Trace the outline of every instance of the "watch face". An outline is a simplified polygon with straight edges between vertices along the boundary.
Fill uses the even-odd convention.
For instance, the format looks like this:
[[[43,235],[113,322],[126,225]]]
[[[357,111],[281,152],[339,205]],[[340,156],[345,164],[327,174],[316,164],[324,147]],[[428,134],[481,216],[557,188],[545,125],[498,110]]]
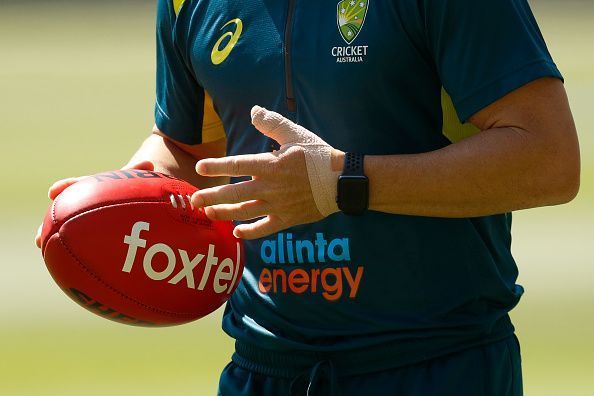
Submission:
[[[365,176],[340,176],[338,181],[337,202],[340,210],[347,214],[362,214],[368,207],[368,178]]]

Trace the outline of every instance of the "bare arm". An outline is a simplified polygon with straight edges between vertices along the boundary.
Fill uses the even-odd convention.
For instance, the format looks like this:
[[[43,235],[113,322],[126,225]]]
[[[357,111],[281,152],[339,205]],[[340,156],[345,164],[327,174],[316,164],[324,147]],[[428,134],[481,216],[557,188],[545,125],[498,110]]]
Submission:
[[[225,138],[216,141],[197,145],[187,145],[167,137],[154,126],[153,134],[146,139],[125,167],[132,167],[136,164],[148,161],[153,163],[155,171],[166,173],[187,181],[199,188],[205,188],[227,183],[229,179],[224,177],[212,178],[200,176],[195,172],[195,165],[198,160],[205,158],[215,158],[225,156],[226,144]]]
[[[500,213],[521,209],[565,203],[574,198],[579,188],[580,160],[577,134],[563,85],[558,79],[547,78],[538,80],[521,88],[474,115],[470,121],[483,132],[437,151],[414,155],[368,156],[365,160],[365,170],[370,180],[370,208],[374,210],[400,214],[442,217],[470,217]],[[343,153],[338,153],[335,163],[341,166]]]
[[[519,209],[565,203],[574,198],[579,188],[580,161],[577,134],[563,86],[559,79],[545,78],[533,82],[511,93],[474,115],[470,121],[482,131],[474,136],[436,151],[412,155],[367,156],[365,162],[365,172],[370,180],[370,209],[397,214],[442,217],[472,217],[506,212]],[[256,107],[252,111],[252,122],[259,116],[256,126],[262,133],[277,140],[282,145],[288,141],[292,143],[275,153],[254,154],[203,160],[197,164],[197,171],[204,176],[239,175],[254,176],[251,181],[199,191],[192,198],[194,205],[207,208],[208,217],[223,220],[246,220],[262,217],[257,221],[236,226],[235,235],[249,239],[262,237],[294,225],[314,222],[322,218],[313,195],[332,193],[318,186],[314,192],[306,163],[306,154],[311,137],[306,136],[309,132],[278,114]],[[330,155],[333,171],[340,171],[345,153],[334,149]]]

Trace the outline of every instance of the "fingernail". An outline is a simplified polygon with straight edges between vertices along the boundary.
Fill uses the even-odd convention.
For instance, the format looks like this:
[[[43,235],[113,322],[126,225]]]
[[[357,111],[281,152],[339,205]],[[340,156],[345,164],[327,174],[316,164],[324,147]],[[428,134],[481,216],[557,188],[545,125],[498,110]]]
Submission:
[[[196,208],[200,208],[204,207],[204,202],[203,198],[199,195],[199,192],[197,192],[192,195],[191,200],[192,205]]]
[[[204,213],[208,219],[213,221],[216,220],[216,216],[214,210],[210,209],[208,208],[210,207],[206,207],[205,209],[204,207]]]
[[[251,110],[251,118],[253,119],[254,117],[259,111],[264,110],[265,110],[264,108],[257,105],[254,105]]]
[[[196,172],[200,175],[204,175],[206,171],[205,167],[202,161],[198,161],[196,164],[195,168]]]

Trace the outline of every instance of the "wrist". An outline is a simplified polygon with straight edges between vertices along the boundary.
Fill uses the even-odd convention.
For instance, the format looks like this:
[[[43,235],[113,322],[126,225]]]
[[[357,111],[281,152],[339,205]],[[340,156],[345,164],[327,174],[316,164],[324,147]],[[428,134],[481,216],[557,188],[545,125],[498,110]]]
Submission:
[[[342,150],[332,149],[331,158],[331,165],[332,171],[337,172],[342,172],[344,167],[344,162],[345,154]]]
[[[364,155],[359,153],[343,153],[344,163],[342,173],[338,178],[337,189],[337,196],[336,201],[340,210],[347,215],[362,215],[369,209],[369,180],[364,171]]]

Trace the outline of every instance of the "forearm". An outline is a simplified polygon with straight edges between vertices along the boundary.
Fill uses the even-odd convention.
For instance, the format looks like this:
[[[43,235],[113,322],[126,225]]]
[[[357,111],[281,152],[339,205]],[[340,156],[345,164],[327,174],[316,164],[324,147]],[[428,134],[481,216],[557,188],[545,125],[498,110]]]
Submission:
[[[219,156],[224,154],[224,146],[218,142],[206,144],[204,146],[196,156],[190,154],[179,147],[171,141],[158,134],[154,133],[147,138],[128,163],[130,165],[144,161],[149,161],[153,163],[155,171],[165,173],[187,181],[199,188],[206,188],[227,183],[229,178],[219,177],[205,177],[198,175],[195,171],[195,165],[198,160],[203,158]],[[201,151],[203,155],[199,155]]]
[[[577,135],[563,86],[560,81],[553,79],[539,79],[507,95],[476,113],[468,121],[482,132],[439,150],[412,155],[365,156],[365,171],[370,183],[370,210],[397,214],[438,217],[473,217],[507,212],[519,209],[567,202],[575,196],[579,187],[580,160]],[[197,171],[204,176],[251,176],[251,180],[219,188],[202,190],[192,196],[193,206],[204,207],[209,218],[219,220],[260,220],[241,224],[234,229],[235,237],[251,239],[260,238],[299,224],[313,223],[337,211],[335,204],[337,179],[344,162],[344,153],[331,146],[314,133],[275,112],[255,105],[251,111],[252,123],[257,130],[280,145],[280,149],[272,153],[250,154],[203,160],[198,163]]]
[[[416,155],[366,156],[365,171],[370,180],[370,209],[390,213],[439,217],[470,217],[487,215],[534,207],[564,203],[572,199],[578,188],[572,184],[575,177],[565,174],[567,167],[558,166],[559,158],[555,144],[545,141],[539,136],[523,130],[512,128],[498,128],[485,131],[465,140],[436,151]]]

